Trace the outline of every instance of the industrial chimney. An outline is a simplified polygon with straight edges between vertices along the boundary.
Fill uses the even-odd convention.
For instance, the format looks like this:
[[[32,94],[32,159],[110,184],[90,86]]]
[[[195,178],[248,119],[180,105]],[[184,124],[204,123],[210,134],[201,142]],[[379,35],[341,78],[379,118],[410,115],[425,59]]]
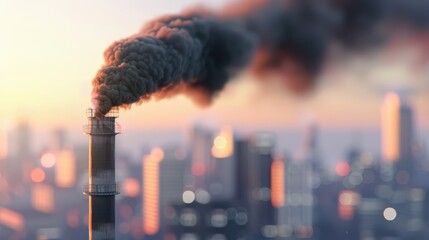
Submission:
[[[84,187],[84,194],[88,195],[89,199],[89,240],[115,240],[115,196],[119,193],[115,178],[115,137],[120,131],[120,126],[114,121],[118,116],[118,109],[113,109],[107,114],[103,116],[96,115],[94,109],[88,109],[86,113],[88,120],[88,124],[84,126],[84,132],[89,135],[89,167],[88,171],[89,179],[89,184]]]

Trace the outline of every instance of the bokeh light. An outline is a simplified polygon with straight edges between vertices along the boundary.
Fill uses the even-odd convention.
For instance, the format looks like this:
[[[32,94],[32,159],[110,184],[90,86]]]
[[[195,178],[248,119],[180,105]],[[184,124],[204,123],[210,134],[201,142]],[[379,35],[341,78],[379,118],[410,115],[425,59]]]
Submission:
[[[194,162],[192,165],[192,170],[191,168],[193,175],[197,176],[201,176],[205,174],[206,172],[206,167],[204,163],[202,162]]]
[[[221,136],[217,136],[214,140],[214,146],[217,148],[225,148],[228,142],[226,138],[227,137]]]
[[[395,209],[391,207],[387,207],[389,208],[384,209],[383,214],[384,218],[388,221],[393,221],[397,217],[397,213]]]
[[[41,156],[40,161],[41,165],[46,168],[51,168],[55,165],[56,161],[56,158],[54,154],[50,153],[45,153]]]
[[[218,158],[226,158],[232,155],[234,149],[233,142],[234,141],[233,136],[233,132],[232,128],[228,126],[224,126],[221,130],[218,136],[215,137],[213,141],[213,145],[211,151],[213,157]]]
[[[183,202],[189,204],[191,203],[195,200],[195,196],[194,192],[190,191],[185,191],[182,196],[183,200]]]
[[[140,193],[140,184],[138,180],[134,178],[128,178],[123,181],[122,188],[123,194],[128,197],[133,197],[131,198],[137,197]]]
[[[35,183],[40,183],[44,181],[46,176],[44,170],[40,168],[34,168],[31,172],[30,176],[32,181]]]
[[[347,176],[350,172],[350,165],[346,162],[342,161],[338,163],[337,164],[335,170],[337,175],[343,177]]]

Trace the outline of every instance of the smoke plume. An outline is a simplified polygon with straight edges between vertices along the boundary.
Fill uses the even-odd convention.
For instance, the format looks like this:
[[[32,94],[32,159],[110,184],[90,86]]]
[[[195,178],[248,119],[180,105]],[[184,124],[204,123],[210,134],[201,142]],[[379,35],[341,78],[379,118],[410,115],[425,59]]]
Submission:
[[[429,27],[429,0],[264,0],[250,5],[248,1],[242,1],[223,12],[211,12],[205,9],[190,10],[182,14],[162,17],[147,24],[136,34],[113,43],[104,53],[105,63],[99,71],[93,81],[93,99],[99,114],[106,114],[112,107],[125,106],[154,97],[160,98],[184,92],[202,104],[208,104],[237,73],[249,68],[254,72],[273,71],[293,71],[301,86],[311,87],[322,67],[330,46],[337,45],[349,52],[364,50],[382,46],[398,32],[404,29],[413,32],[427,31]]]

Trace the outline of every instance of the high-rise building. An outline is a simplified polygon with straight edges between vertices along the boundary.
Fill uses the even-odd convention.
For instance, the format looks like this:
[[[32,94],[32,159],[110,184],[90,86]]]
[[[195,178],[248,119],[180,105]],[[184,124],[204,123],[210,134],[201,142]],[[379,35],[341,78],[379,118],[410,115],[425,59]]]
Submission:
[[[160,163],[163,159],[163,153],[161,149],[157,148],[152,151],[152,153],[144,157],[143,162],[143,174],[142,205],[143,231],[148,237],[155,236],[159,234],[160,226]]]
[[[223,128],[213,139],[211,135],[206,135],[206,139],[210,139],[210,146],[211,148],[210,157],[205,175],[205,183],[208,189],[200,188],[193,190],[187,190],[183,192],[182,201],[176,203],[172,202],[164,210],[163,218],[168,227],[163,239],[217,239],[221,240],[232,239],[256,239],[252,235],[247,233],[250,218],[248,214],[248,204],[251,191],[248,186],[247,181],[253,177],[247,170],[250,153],[249,151],[250,141],[246,140],[236,141],[231,128]],[[201,147],[206,144],[197,145],[193,144],[191,148]],[[163,161],[162,164],[167,164],[167,161]],[[161,183],[161,196],[163,191]],[[166,178],[172,180],[171,176]],[[192,152],[199,152],[194,149]],[[160,175],[169,174],[166,172]],[[177,172],[173,174],[177,176]]]
[[[31,147],[31,132],[30,127],[27,122],[20,122],[16,130],[17,144],[17,153],[18,157],[28,157],[32,154]]]
[[[232,128],[228,127],[223,127],[219,133],[214,137],[211,152],[213,158],[209,166],[209,170],[207,174],[208,184],[208,190],[212,196],[213,200],[230,199],[234,198],[235,187],[236,187],[233,183],[235,179],[235,171],[234,140],[234,136]]]
[[[385,97],[384,102],[382,106],[381,120],[382,136],[382,155],[384,160],[389,162],[393,162],[398,161],[399,157],[399,122],[399,118],[400,100],[399,95],[393,92],[389,92]]]
[[[411,107],[404,97],[401,98],[397,93],[391,92],[386,95],[382,109],[382,121],[381,125],[382,129],[382,148],[383,158],[388,161],[394,162],[399,161],[410,161],[412,157],[412,144],[414,139],[413,135],[414,131],[413,120],[413,113]]]
[[[76,182],[76,160],[74,155],[72,151],[63,150],[58,153],[55,165],[55,180],[58,187],[68,188],[74,186]]]
[[[50,137],[51,137],[49,143],[49,149],[53,151],[56,151],[63,150],[66,146],[67,145],[66,132],[64,129],[60,128],[58,128],[53,131]]]
[[[414,138],[413,112],[411,106],[403,98],[400,105],[399,113],[400,117],[399,124],[399,160],[408,162],[412,161],[413,156],[412,149]]]
[[[312,171],[311,162],[307,160],[292,160],[286,162],[286,171],[285,188],[286,198],[285,213],[283,217],[287,218],[283,220],[286,225],[290,227],[298,238],[310,238],[313,233],[312,227],[313,225],[313,191],[311,183],[312,179]]]
[[[172,204],[178,203],[182,201],[182,197],[184,186],[185,162],[182,160],[178,160],[174,158],[169,157],[165,157],[165,159],[160,162],[159,171],[160,169],[160,209],[159,213],[162,219],[168,215],[169,213],[167,209]],[[161,231],[165,230],[165,224],[162,220],[160,226]]]
[[[384,160],[390,162],[394,163],[395,173],[395,181],[400,185],[408,184],[411,180],[411,178],[414,174],[413,157],[412,149],[414,138],[413,113],[411,107],[404,97],[401,98],[398,93],[391,92],[386,95],[382,109],[382,150]]]
[[[235,194],[234,198],[242,202],[247,205],[251,196],[251,192],[250,190],[249,183],[251,178],[251,174],[249,172],[249,167],[250,163],[249,158],[250,154],[249,150],[250,146],[250,142],[245,139],[237,139],[234,145],[235,170],[236,168],[234,181],[235,189]]]
[[[212,171],[211,167],[213,159],[211,154],[213,143],[213,136],[212,132],[201,126],[197,124],[192,129],[190,142],[191,146],[191,153],[190,157],[191,165],[191,172],[190,176],[193,180],[191,185],[186,187],[189,189],[194,191],[198,189],[208,189],[207,182],[207,177],[210,171]]]
[[[249,152],[249,159],[248,157],[249,165],[248,174],[250,174],[248,179],[250,180],[249,185],[250,200],[249,207],[250,220],[249,225],[249,234],[257,239],[267,239],[273,237],[271,229],[277,224],[276,210],[271,201],[271,184],[272,178],[271,171],[273,160],[272,154],[275,146],[275,140],[271,134],[261,133],[253,136],[250,141]]]
[[[280,209],[281,213],[279,219],[280,223],[291,230],[291,235],[295,238],[304,239],[308,239],[313,236],[314,206],[314,199],[313,188],[316,182],[320,182],[320,173],[321,167],[318,161],[316,151],[316,146],[317,128],[315,124],[311,123],[306,127],[304,141],[295,158],[287,158],[285,172],[285,204],[284,208]]]
[[[32,154],[31,145],[31,130],[29,124],[25,121],[21,121],[18,125],[12,137],[14,143],[12,147],[13,156],[7,159],[6,164],[6,175],[10,182],[14,183],[18,183],[24,181],[29,178],[26,172],[34,163],[31,158]]]

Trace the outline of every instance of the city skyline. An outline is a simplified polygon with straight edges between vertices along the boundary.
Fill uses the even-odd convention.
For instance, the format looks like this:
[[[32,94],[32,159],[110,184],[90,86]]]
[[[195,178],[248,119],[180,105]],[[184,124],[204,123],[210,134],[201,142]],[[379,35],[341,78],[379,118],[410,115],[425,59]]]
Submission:
[[[429,167],[427,163],[427,146],[421,145],[423,139],[417,134],[412,142],[407,136],[414,129],[420,131],[413,120],[403,126],[394,121],[392,127],[397,135],[395,147],[395,161],[390,161],[380,154],[386,138],[376,139],[378,147],[371,142],[353,142],[338,144],[345,139],[332,136],[327,137],[316,121],[309,121],[286,143],[273,131],[239,133],[227,126],[222,128],[207,126],[197,122],[189,131],[190,141],[187,145],[182,137],[168,143],[157,143],[145,140],[146,145],[140,145],[138,153],[133,155],[126,147],[130,139],[118,137],[116,154],[117,178],[122,193],[116,198],[116,236],[122,239],[160,239],[164,236],[186,237],[191,238],[208,236],[226,239],[235,236],[256,236],[260,239],[296,239],[353,239],[365,235],[400,236],[412,236],[416,234],[428,234],[421,227],[425,218],[426,184],[424,180]],[[0,161],[3,172],[0,177],[11,185],[28,190],[28,195],[3,189],[0,199],[1,209],[0,226],[0,237],[27,229],[27,239],[47,237],[51,239],[66,239],[70,236],[87,236],[88,220],[86,199],[81,193],[81,185],[87,179],[87,140],[72,142],[65,129],[52,132],[52,140],[45,148],[37,150],[31,148],[30,142],[37,137],[28,125],[23,124],[10,133],[17,136],[17,141],[8,143],[9,147],[19,146],[21,151],[8,155]],[[408,119],[416,113],[412,104],[399,103],[398,95],[391,92],[386,95],[386,103],[393,102],[393,116]],[[403,197],[408,196],[411,200],[399,204],[388,196],[394,193]],[[337,149],[342,158],[328,159],[325,153],[333,151],[332,147]],[[423,210],[410,212],[411,220],[407,220],[407,208],[400,204],[407,204]],[[402,228],[399,232],[392,230],[393,225],[406,222],[408,227]],[[414,144],[412,153],[405,151],[410,144]],[[385,108],[379,108],[379,115],[386,114]],[[23,201],[13,201],[18,197]],[[202,221],[205,217],[211,221]],[[331,201],[338,198],[338,203]],[[334,229],[326,230],[335,225]]]
[[[5,33],[0,40],[0,240],[140,240],[429,240],[429,22],[425,9],[429,9],[429,0],[319,0],[126,0],[62,1],[0,0],[0,30]]]

